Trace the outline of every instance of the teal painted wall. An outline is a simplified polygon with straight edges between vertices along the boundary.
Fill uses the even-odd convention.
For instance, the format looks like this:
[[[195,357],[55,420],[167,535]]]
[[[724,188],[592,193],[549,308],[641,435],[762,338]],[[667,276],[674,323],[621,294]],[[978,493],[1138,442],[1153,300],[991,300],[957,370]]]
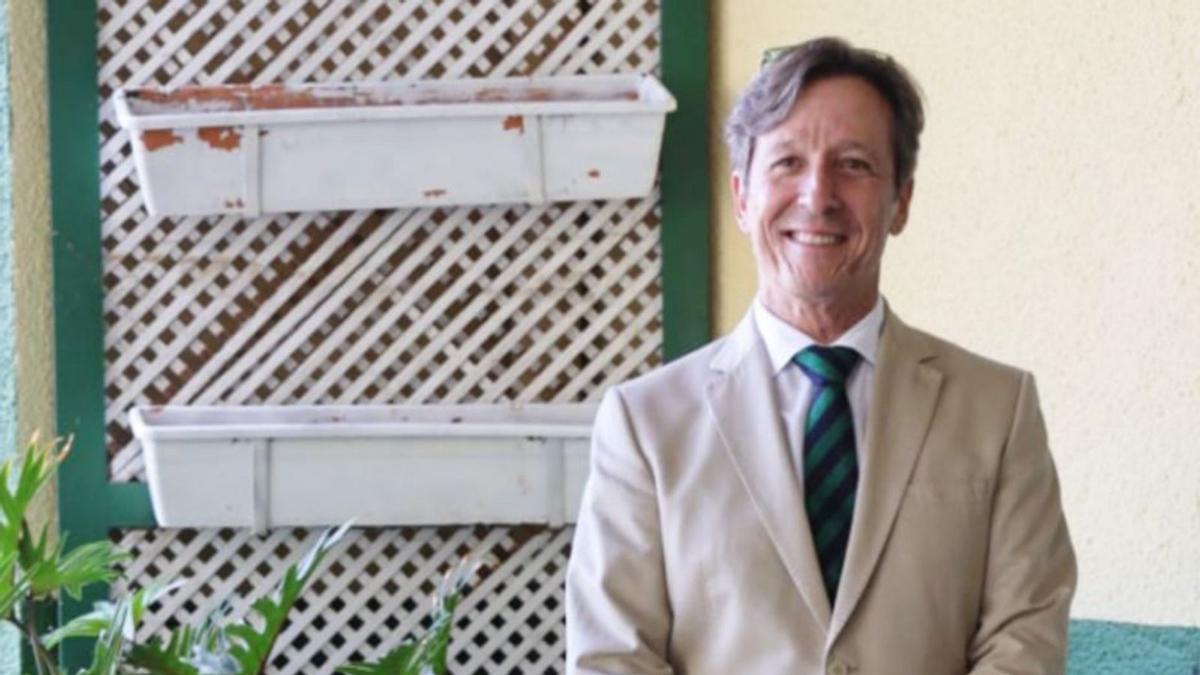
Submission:
[[[10,137],[10,121],[7,16],[6,6],[0,2],[0,456],[12,451],[16,438],[16,397],[15,393],[14,340],[15,330],[12,267],[12,250]]]
[[[1071,621],[1068,667],[1068,675],[1200,675],[1200,627],[1164,627],[1094,621]]]
[[[10,454],[16,446],[16,404],[14,350],[15,321],[12,264],[13,229],[11,202],[10,125],[7,14],[6,5],[0,2],[0,457]],[[19,673],[19,653],[18,636],[11,626],[5,625],[0,630],[0,673]]]

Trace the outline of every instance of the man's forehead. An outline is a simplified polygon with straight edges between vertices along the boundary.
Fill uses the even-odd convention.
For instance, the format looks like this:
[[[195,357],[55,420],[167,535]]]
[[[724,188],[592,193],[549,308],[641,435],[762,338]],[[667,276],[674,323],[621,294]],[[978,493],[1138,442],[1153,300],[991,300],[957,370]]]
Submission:
[[[810,130],[801,131],[777,127],[775,130],[769,131],[757,137],[758,144],[765,149],[786,149],[808,147],[818,140],[827,142],[823,143],[828,149],[838,151],[860,150],[867,152],[875,152],[882,149],[864,140],[854,137],[838,137],[830,138],[817,135]]]

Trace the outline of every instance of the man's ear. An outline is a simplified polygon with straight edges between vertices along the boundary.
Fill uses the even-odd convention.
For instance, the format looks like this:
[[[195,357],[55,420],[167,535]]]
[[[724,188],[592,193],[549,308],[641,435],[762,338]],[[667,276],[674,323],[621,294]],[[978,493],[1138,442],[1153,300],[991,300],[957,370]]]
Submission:
[[[893,235],[898,235],[903,231],[906,225],[914,189],[914,178],[909,178],[899,189],[897,197],[898,204],[896,213],[889,228],[889,233]]]
[[[749,228],[745,222],[744,215],[746,211],[747,187],[745,182],[739,172],[735,170],[730,174],[730,184],[731,192],[733,197],[738,227],[742,231],[748,234]]]

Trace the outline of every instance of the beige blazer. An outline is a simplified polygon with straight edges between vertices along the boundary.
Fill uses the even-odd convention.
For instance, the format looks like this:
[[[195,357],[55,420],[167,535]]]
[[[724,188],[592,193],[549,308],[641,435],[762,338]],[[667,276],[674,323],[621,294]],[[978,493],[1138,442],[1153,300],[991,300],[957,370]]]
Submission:
[[[1032,377],[905,326],[889,309],[882,333],[856,506],[842,580],[832,609],[825,595],[806,517],[800,477],[789,455],[777,410],[766,351],[749,313],[734,333],[645,376],[609,390],[600,406],[594,430],[591,464],[567,574],[567,673],[597,673],[959,675],[966,673],[1046,674],[1064,672],[1068,610],[1076,580],[1076,567]]]

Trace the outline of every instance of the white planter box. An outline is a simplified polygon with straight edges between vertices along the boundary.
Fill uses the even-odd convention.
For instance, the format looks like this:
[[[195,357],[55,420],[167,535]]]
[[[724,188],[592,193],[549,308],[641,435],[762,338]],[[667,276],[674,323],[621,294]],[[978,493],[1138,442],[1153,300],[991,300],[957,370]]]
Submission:
[[[130,132],[144,201],[151,214],[256,214],[270,212],[626,198],[648,195],[654,183],[665,115],[676,103],[660,82],[651,76],[616,75],[482,80],[451,80],[309,85],[227,86],[120,90],[114,95],[118,121]]]
[[[575,521],[587,471],[590,432],[595,405],[521,405],[166,407],[134,408],[129,417],[145,456],[154,511],[160,527],[249,526],[261,531],[271,527],[334,525],[353,519],[359,525],[423,525],[476,523],[562,523]]]

